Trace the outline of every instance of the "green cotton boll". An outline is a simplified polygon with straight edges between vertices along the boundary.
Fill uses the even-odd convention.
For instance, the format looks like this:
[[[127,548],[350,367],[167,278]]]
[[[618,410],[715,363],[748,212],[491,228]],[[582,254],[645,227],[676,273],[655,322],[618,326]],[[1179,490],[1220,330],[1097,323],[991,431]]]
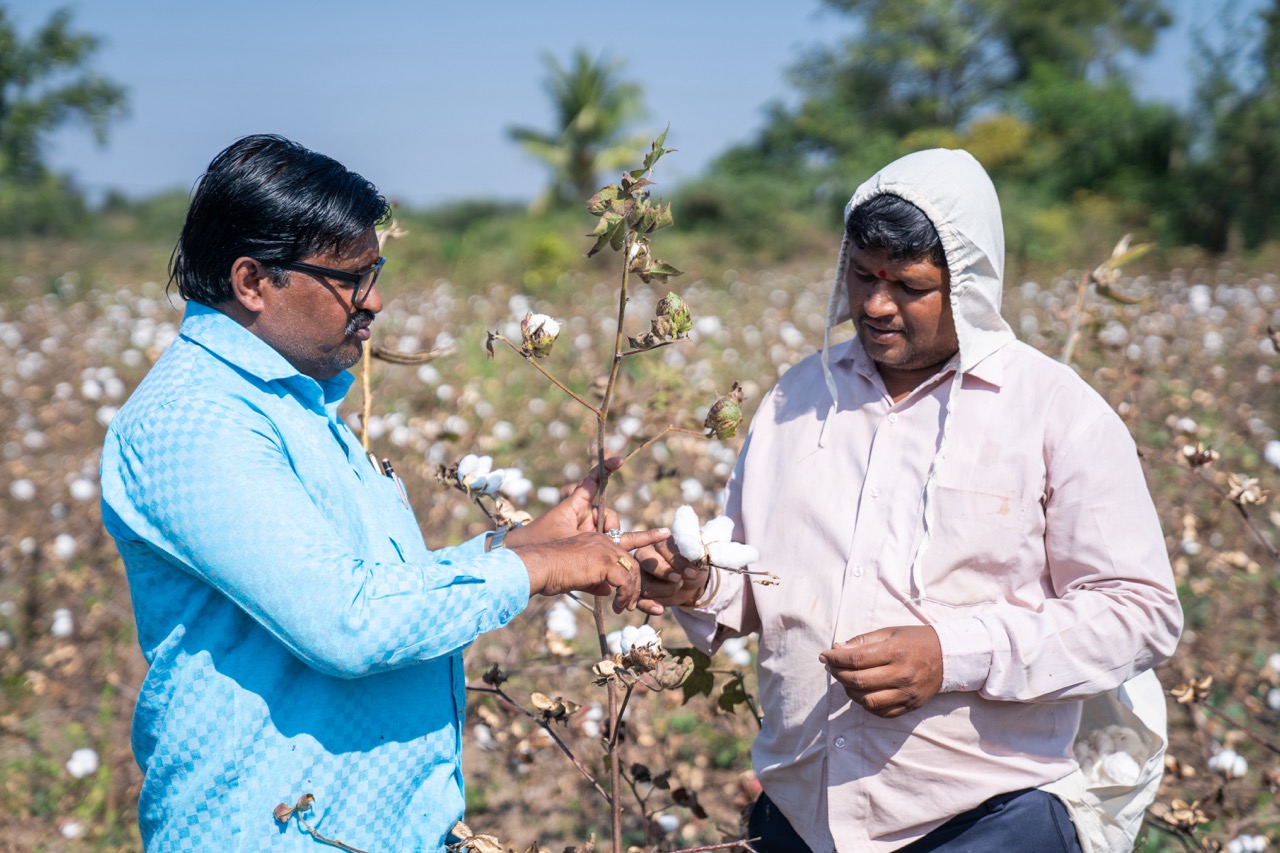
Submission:
[[[678,295],[673,292],[670,292],[658,302],[656,313],[659,318],[664,318],[669,321],[668,327],[672,337],[681,337],[686,335],[692,330],[692,321],[691,314],[685,301]]]

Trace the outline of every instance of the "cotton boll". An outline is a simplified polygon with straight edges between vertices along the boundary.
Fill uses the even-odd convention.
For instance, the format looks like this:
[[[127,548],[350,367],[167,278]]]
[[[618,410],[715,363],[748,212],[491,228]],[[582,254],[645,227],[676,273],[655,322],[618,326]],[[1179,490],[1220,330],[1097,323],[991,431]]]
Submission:
[[[547,630],[566,641],[571,641],[576,638],[578,631],[577,620],[572,606],[562,600],[558,600],[549,609],[546,616]]]
[[[71,840],[79,838],[84,835],[86,828],[82,821],[71,819],[62,823],[60,827],[60,832],[64,838]]]
[[[560,490],[552,486],[545,486],[537,489],[536,494],[537,499],[544,504],[549,505],[554,505],[558,503],[560,499]]]
[[[1108,726],[1105,730],[1112,740],[1114,745],[1114,751],[1127,753],[1135,758],[1143,753],[1144,749],[1141,738],[1133,729],[1119,725]]]
[[[707,550],[711,563],[724,569],[742,569],[759,559],[759,553],[755,547],[741,543],[733,542],[715,542],[707,546]]]
[[[668,813],[664,813],[656,816],[655,822],[661,831],[669,835],[675,833],[679,828],[681,824],[679,819],[676,815]]]
[[[623,653],[622,646],[622,630],[615,630],[606,634],[606,643],[611,654],[618,655]]]
[[[1280,688],[1271,688],[1268,692],[1266,701],[1269,708],[1273,711],[1280,712]]]
[[[65,638],[71,636],[74,631],[74,622],[70,610],[65,608],[57,608],[54,612],[50,630],[51,635],[57,638]]]
[[[708,545],[714,543],[731,541],[734,528],[734,522],[732,518],[723,515],[712,519],[702,526],[701,533],[703,544]]]
[[[69,489],[71,497],[77,501],[86,502],[92,500],[97,497],[98,491],[96,485],[88,479],[83,477],[73,480],[70,484]]]
[[[477,723],[473,728],[473,735],[476,743],[482,750],[491,751],[499,749],[500,747],[493,735],[490,727],[483,723]]]
[[[83,778],[96,772],[99,766],[99,757],[95,750],[88,748],[82,748],[74,751],[65,765],[69,773],[76,778]]]
[[[671,527],[672,539],[678,552],[686,559],[695,562],[701,560],[705,554],[698,517],[692,506],[685,504],[676,510]]]
[[[30,479],[22,478],[12,482],[9,490],[12,497],[20,501],[29,501],[34,498],[36,491],[34,483]]]
[[[1141,769],[1135,759],[1126,752],[1116,752],[1101,757],[1097,765],[1097,775],[1101,784],[1116,785],[1126,785],[1130,786],[1136,784],[1141,774]]]
[[[680,483],[682,499],[687,502],[691,503],[700,500],[706,493],[705,487],[697,478],[687,478]]]
[[[647,625],[627,626],[620,631],[620,649],[622,654],[626,654],[636,647],[643,646],[650,646],[657,647],[661,645],[654,627]]]
[[[748,666],[753,662],[748,646],[748,637],[736,637],[725,640],[721,646],[721,650],[735,666],[744,667]]]

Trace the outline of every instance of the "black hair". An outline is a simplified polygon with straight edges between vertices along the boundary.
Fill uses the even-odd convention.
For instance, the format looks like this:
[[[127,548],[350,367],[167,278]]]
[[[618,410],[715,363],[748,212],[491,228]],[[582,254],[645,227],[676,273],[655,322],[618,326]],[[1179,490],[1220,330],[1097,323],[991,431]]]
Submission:
[[[947,261],[941,239],[934,225],[920,208],[899,196],[886,193],[874,196],[855,207],[848,218],[845,231],[852,242],[862,249],[882,249],[888,251],[890,260],[928,260],[941,269],[947,269]]]
[[[232,299],[229,272],[237,257],[252,257],[273,268],[272,280],[278,287],[287,283],[287,274],[273,265],[293,262],[312,255],[336,252],[388,217],[390,206],[372,183],[330,158],[277,135],[254,135],[241,138],[216,156],[197,185],[169,266],[171,287],[175,283],[182,298],[213,306]]]

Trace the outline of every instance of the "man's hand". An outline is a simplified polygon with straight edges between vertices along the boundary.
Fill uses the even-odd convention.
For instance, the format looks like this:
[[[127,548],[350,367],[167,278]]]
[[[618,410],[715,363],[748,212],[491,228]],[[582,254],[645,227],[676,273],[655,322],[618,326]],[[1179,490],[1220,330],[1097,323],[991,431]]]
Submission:
[[[637,561],[627,551],[665,540],[670,534],[665,528],[621,534],[620,544],[615,545],[609,537],[595,532],[580,533],[568,538],[511,548],[524,563],[529,573],[531,594],[554,595],[576,590],[596,595],[607,595],[617,589],[613,607],[615,612],[634,609],[640,596],[640,574]]]
[[[627,552],[668,539],[670,534],[666,528],[625,533],[616,545],[606,536],[595,532],[597,516],[592,504],[599,487],[599,470],[594,467],[579,485],[557,505],[528,524],[509,531],[505,545],[520,557],[529,573],[531,594],[555,595],[571,591],[581,591],[605,596],[617,589],[613,607],[615,612],[634,609],[640,596],[640,574],[637,560]],[[613,511],[605,509],[606,529],[618,528],[618,517]],[[610,472],[621,465],[622,459],[612,458],[604,463]]]
[[[565,539],[579,533],[597,530],[592,504],[599,489],[599,470],[594,466],[580,484],[566,497],[545,513],[524,526],[511,530],[506,537],[507,546],[513,548]],[[617,527],[617,515],[607,509],[605,529]],[[620,458],[615,457],[605,460],[607,470],[615,470],[623,463]]]
[[[936,632],[930,626],[901,626],[881,629],[857,636],[822,653],[819,658],[853,701],[875,715],[888,719],[919,709],[937,694],[941,688],[943,671],[942,652]]]
[[[676,551],[668,539],[640,549],[635,553],[641,568],[641,587],[638,608],[651,615],[662,615],[666,606],[684,606],[699,600],[705,589],[710,572],[689,562]]]

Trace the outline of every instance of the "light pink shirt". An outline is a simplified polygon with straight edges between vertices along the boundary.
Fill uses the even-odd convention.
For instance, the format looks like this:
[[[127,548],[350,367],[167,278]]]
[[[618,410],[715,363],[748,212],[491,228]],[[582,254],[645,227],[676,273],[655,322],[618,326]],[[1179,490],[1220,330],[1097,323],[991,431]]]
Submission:
[[[1077,768],[1070,752],[1080,717],[1080,700],[1115,687],[1172,654],[1183,622],[1165,545],[1132,439],[1107,403],[1069,369],[1019,342],[1007,344],[971,368],[952,407],[946,458],[938,460],[930,537],[915,581],[910,568],[923,534],[922,491],[937,448],[955,367],[949,367],[895,405],[856,338],[831,350],[840,403],[834,413],[816,356],[789,370],[761,404],[730,485],[728,510],[737,523],[737,537],[760,549],[755,567],[781,576],[779,586],[746,585],[738,575],[722,573],[720,590],[704,610],[677,613],[692,641],[709,649],[729,635],[760,631],[759,676],[764,725],[752,752],[764,788],[815,853],[895,850],[996,794],[1052,783]],[[919,710],[888,721],[853,704],[817,658],[835,643],[886,626],[932,624],[945,658],[943,691]],[[829,416],[824,448],[818,433]]]

